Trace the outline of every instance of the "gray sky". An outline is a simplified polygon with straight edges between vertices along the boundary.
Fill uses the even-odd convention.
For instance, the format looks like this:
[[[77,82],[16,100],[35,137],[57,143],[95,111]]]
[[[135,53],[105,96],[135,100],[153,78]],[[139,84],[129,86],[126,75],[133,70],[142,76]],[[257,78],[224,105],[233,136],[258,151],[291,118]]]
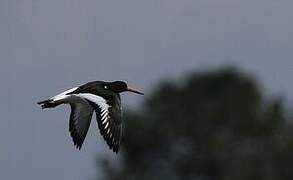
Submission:
[[[268,94],[282,94],[288,102],[292,101],[293,53],[293,10],[293,1],[288,0],[148,0],[5,0],[0,0],[0,95],[1,99],[0,108],[1,117],[0,136],[0,165],[1,179],[40,179],[44,180],[59,179],[82,180],[95,176],[94,161],[95,155],[105,156],[105,144],[101,139],[94,120],[83,148],[80,152],[74,150],[68,131],[69,108],[64,106],[50,111],[42,111],[35,105],[36,101],[41,100],[73,86],[92,80],[127,80],[130,85],[141,88],[148,92],[160,79],[180,77],[193,70],[200,70],[225,64],[233,64],[256,76]],[[139,106],[143,98],[139,96],[123,94],[124,106]],[[117,158],[113,153],[106,151],[112,158]]]

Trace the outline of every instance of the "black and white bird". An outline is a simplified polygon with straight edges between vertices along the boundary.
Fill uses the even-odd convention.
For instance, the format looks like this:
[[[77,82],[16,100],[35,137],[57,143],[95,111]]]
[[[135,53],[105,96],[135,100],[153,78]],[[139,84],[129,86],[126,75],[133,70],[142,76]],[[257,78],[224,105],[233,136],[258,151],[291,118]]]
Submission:
[[[68,90],[49,99],[37,103],[44,109],[47,108],[53,108],[59,105],[64,104],[69,104],[71,107],[71,111],[69,123],[69,130],[75,146],[79,149],[81,148],[89,128],[93,113],[95,110],[98,125],[101,134],[108,145],[115,153],[118,153],[121,140],[123,124],[122,115],[121,101],[119,93],[127,91],[143,95],[142,91],[131,88],[123,81],[106,82],[102,81],[93,81],[74,88]]]

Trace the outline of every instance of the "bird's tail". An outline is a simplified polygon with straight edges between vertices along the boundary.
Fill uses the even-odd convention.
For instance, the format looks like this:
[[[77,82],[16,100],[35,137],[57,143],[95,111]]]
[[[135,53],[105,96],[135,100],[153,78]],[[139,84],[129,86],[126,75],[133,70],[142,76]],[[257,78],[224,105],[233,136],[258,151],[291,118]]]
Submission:
[[[41,101],[36,104],[42,105],[41,106],[41,108],[44,109],[49,108],[53,108],[61,104],[59,103],[54,102],[52,99],[46,99],[48,100]]]

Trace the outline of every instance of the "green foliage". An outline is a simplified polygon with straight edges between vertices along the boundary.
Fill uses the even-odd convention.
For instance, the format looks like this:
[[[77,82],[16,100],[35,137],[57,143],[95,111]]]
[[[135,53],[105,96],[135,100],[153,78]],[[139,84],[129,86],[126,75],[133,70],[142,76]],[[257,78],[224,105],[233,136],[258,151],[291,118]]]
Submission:
[[[282,102],[278,100],[269,102],[263,100],[262,94],[252,79],[232,69],[224,69],[216,72],[196,74],[192,75],[188,80],[178,83],[174,82],[164,83],[147,99],[142,112],[131,112],[125,113],[126,128],[124,132],[124,140],[122,144],[121,165],[112,167],[111,163],[104,167],[105,179],[114,180],[155,180],[166,179],[173,180],[182,179],[187,180],[191,179],[208,180],[280,180],[293,179],[293,147],[292,128],[288,123],[284,115]]]

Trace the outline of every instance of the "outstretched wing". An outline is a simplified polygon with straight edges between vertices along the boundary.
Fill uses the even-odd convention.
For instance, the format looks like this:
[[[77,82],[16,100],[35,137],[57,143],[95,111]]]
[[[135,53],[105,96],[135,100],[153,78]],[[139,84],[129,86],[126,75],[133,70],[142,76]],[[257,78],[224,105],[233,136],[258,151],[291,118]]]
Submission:
[[[118,96],[114,98],[112,98],[110,102],[100,96],[89,93],[82,93],[78,95],[89,101],[96,113],[96,116],[99,129],[101,134],[108,145],[110,149],[111,149],[115,152],[118,153],[122,135],[122,125],[123,127],[122,118],[122,114],[121,110],[120,97]]]
[[[79,103],[70,103],[71,109],[71,111],[69,123],[69,130],[75,146],[79,149],[81,148],[89,128],[93,112],[93,108],[92,107],[87,101],[83,100],[79,101],[77,102]]]

